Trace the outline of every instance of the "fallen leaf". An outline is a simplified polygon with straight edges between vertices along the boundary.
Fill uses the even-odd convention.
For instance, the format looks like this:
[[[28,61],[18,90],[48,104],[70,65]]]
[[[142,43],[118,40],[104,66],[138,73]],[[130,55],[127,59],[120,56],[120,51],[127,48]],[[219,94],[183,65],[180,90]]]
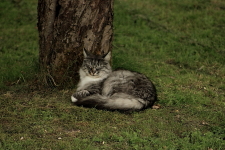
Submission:
[[[162,106],[158,105],[154,105],[153,104],[152,109],[158,109]]]
[[[207,122],[203,121],[202,120],[201,125],[209,125]]]
[[[10,91],[8,91],[3,95],[7,98],[12,98],[12,95]]]
[[[180,110],[176,110],[174,111],[178,113],[179,111]]]

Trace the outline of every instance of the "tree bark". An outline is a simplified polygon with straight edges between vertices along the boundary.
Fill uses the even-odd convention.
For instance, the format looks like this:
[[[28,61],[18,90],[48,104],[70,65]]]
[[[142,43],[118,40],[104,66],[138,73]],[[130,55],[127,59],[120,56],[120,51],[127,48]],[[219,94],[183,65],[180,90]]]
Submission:
[[[40,68],[43,76],[44,82],[49,85],[56,86],[63,86],[74,85],[78,80],[78,70],[82,63],[83,58],[83,54],[82,52],[84,48],[93,53],[99,55],[107,53],[109,51],[111,51],[112,47],[113,5],[113,0],[38,0],[38,19],[39,41],[40,48],[39,55]]]

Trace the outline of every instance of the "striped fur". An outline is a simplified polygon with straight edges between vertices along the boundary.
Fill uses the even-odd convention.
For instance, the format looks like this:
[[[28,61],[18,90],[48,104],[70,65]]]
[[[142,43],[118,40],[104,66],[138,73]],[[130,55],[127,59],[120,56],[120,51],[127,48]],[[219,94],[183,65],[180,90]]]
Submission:
[[[90,107],[94,107],[98,109],[117,110],[141,110],[152,106],[157,99],[157,96],[155,87],[153,84],[145,75],[127,70],[120,70],[112,71],[109,61],[110,61],[111,54],[110,51],[107,55],[101,56],[95,56],[91,55],[84,51],[84,59],[83,64],[79,71],[80,75],[80,81],[77,88],[76,92],[71,96],[71,100],[78,106]]]

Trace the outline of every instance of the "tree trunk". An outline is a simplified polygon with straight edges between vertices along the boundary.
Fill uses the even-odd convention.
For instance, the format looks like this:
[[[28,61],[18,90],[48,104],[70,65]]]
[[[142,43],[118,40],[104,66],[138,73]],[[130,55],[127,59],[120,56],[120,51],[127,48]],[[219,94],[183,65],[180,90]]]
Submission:
[[[70,85],[74,85],[78,80],[78,70],[82,63],[83,57],[83,48],[88,50],[95,54],[104,54],[111,50],[112,46],[112,35],[113,7],[113,0],[38,0],[38,17],[39,43],[40,47],[39,56],[40,67],[43,77],[45,83],[52,86],[60,86],[62,87]]]

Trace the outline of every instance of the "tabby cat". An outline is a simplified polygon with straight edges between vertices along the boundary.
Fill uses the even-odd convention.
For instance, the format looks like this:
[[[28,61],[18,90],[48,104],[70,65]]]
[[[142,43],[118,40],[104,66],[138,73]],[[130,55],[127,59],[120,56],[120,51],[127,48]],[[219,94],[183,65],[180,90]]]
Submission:
[[[80,76],[80,80],[78,84],[76,92],[71,96],[71,100],[78,106],[89,107],[93,107],[98,109],[115,110],[140,110],[151,107],[157,99],[156,89],[152,82],[144,75],[139,73],[121,69],[122,70],[118,70],[112,71],[110,64],[111,52],[107,53],[108,54],[101,56],[97,56],[92,54],[84,49],[84,58],[83,63],[79,71]]]

